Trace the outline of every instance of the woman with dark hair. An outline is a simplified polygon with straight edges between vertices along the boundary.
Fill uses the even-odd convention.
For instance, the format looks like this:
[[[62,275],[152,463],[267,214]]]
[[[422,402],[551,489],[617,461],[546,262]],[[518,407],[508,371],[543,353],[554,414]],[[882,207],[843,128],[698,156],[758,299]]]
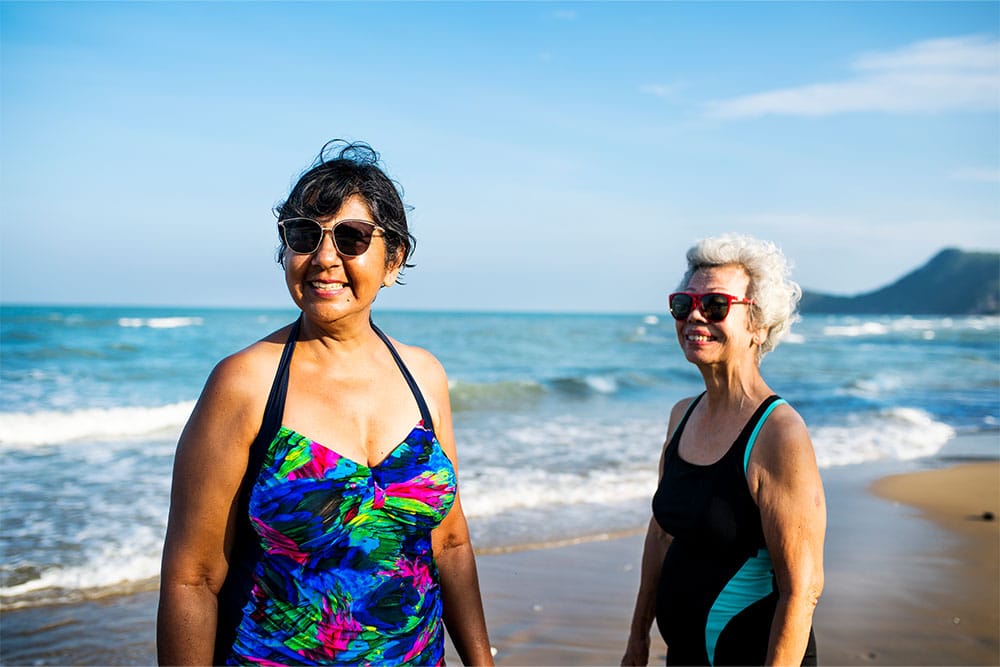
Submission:
[[[414,248],[399,191],[378,165],[378,155],[368,145],[330,142],[277,209],[280,244],[278,256],[291,297],[301,312],[298,320],[217,364],[179,440],[162,568],[157,633],[160,664],[441,664],[444,652],[444,625],[465,664],[492,664],[472,547],[458,492],[456,458],[446,373],[428,351],[398,343],[381,332],[371,320],[371,307],[380,289],[396,283]]]
[[[667,665],[815,665],[817,660],[812,624],[813,613],[823,587],[823,550],[826,519],[824,494],[809,433],[799,413],[772,391],[760,373],[760,361],[789,331],[802,290],[788,276],[790,270],[782,252],[773,244],[745,236],[729,235],[702,240],[687,252],[688,270],[669,302],[681,351],[702,375],[706,391],[680,401],[672,409],[660,464],[660,481],[652,503],[653,514],[645,541],[640,584],[623,665],[647,665],[653,618],[667,644]]]

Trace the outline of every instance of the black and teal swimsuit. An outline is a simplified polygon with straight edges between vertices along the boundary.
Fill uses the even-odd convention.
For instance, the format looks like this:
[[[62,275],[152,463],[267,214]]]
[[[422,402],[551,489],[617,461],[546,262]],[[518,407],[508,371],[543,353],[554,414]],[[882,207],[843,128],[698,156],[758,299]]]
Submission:
[[[653,512],[658,523],[673,539],[662,564],[656,608],[657,625],[668,647],[667,665],[763,665],[779,593],[766,546],[759,510],[748,488],[745,469],[757,434],[771,411],[784,400],[772,395],[761,404],[725,455],[713,465],[696,465],[683,460],[678,453],[680,438],[690,414],[704,393],[691,403],[666,448],[662,478],[653,500]],[[816,665],[815,643],[812,630],[803,665]]]

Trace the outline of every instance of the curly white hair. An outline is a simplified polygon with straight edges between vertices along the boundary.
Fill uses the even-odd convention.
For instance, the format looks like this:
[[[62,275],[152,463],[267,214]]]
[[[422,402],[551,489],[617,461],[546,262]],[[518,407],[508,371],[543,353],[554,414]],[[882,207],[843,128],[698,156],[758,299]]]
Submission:
[[[802,294],[801,287],[789,278],[791,266],[776,243],[756,239],[747,235],[728,234],[700,240],[687,251],[688,268],[680,284],[680,289],[685,289],[696,271],[703,268],[733,265],[741,266],[749,276],[748,298],[755,301],[750,310],[752,326],[766,328],[767,333],[757,352],[758,361],[768,352],[774,349],[798,318],[797,306]]]

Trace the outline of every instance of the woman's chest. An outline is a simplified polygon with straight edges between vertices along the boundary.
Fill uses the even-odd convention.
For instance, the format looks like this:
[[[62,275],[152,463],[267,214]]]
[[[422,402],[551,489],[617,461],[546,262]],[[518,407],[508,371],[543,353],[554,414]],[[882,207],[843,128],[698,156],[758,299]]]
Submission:
[[[445,517],[453,504],[457,485],[453,466],[431,433],[418,427],[376,466],[368,467],[286,428],[282,428],[271,445],[250,497],[249,509],[250,519],[268,551],[283,551],[293,556],[349,545],[362,548],[377,534],[380,542],[391,536],[403,541],[410,535],[429,532]]]
[[[719,461],[709,466],[697,466],[673,456],[665,460],[664,473],[653,499],[654,516],[662,528],[676,539],[691,539],[710,548],[728,548],[738,543],[748,541],[756,543],[762,538],[759,511],[751,495],[741,467],[728,454]]]

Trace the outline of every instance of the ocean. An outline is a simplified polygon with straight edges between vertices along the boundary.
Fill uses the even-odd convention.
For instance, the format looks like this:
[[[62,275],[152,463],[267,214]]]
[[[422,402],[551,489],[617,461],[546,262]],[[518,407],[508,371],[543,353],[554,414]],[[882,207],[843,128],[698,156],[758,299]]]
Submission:
[[[0,310],[0,604],[6,609],[93,598],[155,587],[167,515],[175,442],[211,369],[218,360],[293,320],[293,309],[257,310],[3,306]],[[677,400],[702,390],[701,376],[678,350],[672,319],[664,313],[618,315],[375,312],[376,323],[396,339],[430,349],[444,364],[450,379],[463,502],[477,550],[498,551],[637,530],[646,524],[669,409]],[[804,317],[761,366],[768,383],[799,410],[810,429],[821,471],[935,457],[957,433],[987,433],[985,455],[996,457],[1000,448],[1000,317]]]

